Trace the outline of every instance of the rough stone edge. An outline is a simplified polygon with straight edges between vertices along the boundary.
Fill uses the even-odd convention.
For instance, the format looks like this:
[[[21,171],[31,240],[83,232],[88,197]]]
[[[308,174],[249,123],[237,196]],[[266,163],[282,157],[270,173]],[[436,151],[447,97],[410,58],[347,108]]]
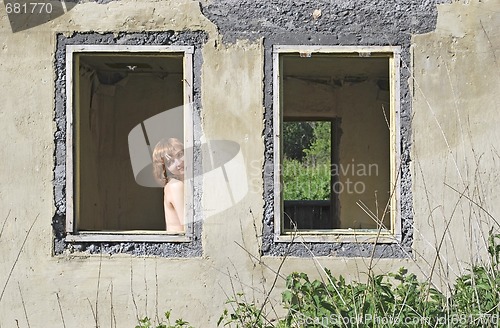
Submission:
[[[274,242],[274,176],[273,134],[272,119],[273,115],[272,102],[272,73],[267,74],[265,80],[265,123],[264,138],[266,145],[264,172],[264,195],[265,199],[262,255],[281,256],[287,255],[303,257],[320,256],[357,257],[394,258],[409,258],[412,254],[413,232],[412,198],[411,185],[411,174],[409,164],[409,150],[411,146],[410,124],[409,119],[411,110],[410,104],[409,86],[407,82],[410,73],[403,66],[400,77],[401,83],[401,168],[400,172],[401,178],[400,191],[402,235],[401,243],[395,243],[391,244],[383,243],[378,244],[368,243],[342,242],[322,243],[302,243],[296,242],[292,245],[288,242]],[[310,37],[301,35],[297,36],[289,36],[277,39],[269,37],[265,42],[265,72],[272,72],[272,45],[292,45],[296,44],[305,45],[318,44],[311,41]],[[402,51],[401,55],[402,61],[408,64],[410,59],[408,38],[408,47],[397,43],[391,45],[402,45]],[[329,40],[329,45],[339,45],[338,39],[331,36],[322,36],[323,40]],[[361,45],[382,45],[375,42],[368,42]]]

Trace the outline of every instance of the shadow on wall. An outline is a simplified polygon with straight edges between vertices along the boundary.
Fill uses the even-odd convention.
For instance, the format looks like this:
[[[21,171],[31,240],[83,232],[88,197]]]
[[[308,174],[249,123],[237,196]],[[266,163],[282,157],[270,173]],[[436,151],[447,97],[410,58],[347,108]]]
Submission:
[[[57,1],[35,1],[37,2],[22,0],[3,0],[5,9],[8,16],[12,31],[14,33],[32,28],[41,25],[57,18],[65,14],[76,6],[78,3],[71,2],[67,2],[63,0]]]

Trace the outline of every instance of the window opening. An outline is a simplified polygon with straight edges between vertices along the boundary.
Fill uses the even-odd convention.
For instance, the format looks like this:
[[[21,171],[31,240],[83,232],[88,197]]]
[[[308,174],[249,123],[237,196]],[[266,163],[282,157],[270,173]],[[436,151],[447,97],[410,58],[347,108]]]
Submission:
[[[394,242],[400,235],[400,223],[398,206],[399,117],[399,47],[275,46],[273,55],[274,67],[275,193],[275,239],[285,241],[295,232],[305,235],[306,241],[326,241],[325,235],[332,235],[337,242],[339,235],[360,237],[358,241],[365,241],[375,235],[381,235],[380,241]],[[302,56],[305,51],[311,55]]]
[[[192,128],[192,59],[193,47],[181,46],[78,46],[66,46],[67,60],[67,214],[66,229],[68,241],[189,241],[193,231],[192,218],[192,170],[193,165]],[[156,172],[166,179],[162,182],[159,175],[155,178],[154,161],[156,157],[166,163],[165,172]],[[167,188],[171,192],[167,201]],[[168,149],[174,151],[169,157]],[[171,218],[176,214],[176,221]]]

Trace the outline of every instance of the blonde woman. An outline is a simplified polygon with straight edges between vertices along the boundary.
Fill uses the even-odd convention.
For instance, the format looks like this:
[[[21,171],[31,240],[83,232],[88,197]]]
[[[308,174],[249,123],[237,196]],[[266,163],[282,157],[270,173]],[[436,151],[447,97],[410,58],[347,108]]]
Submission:
[[[155,176],[164,186],[164,208],[166,227],[166,232],[184,232],[184,146],[177,138],[161,139],[154,148],[153,157],[153,167]]]

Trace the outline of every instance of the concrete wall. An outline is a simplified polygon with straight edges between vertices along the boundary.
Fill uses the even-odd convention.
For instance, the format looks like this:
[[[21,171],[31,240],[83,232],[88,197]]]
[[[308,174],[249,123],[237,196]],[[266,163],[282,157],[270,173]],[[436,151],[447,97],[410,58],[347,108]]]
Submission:
[[[413,180],[413,200],[404,204],[405,229],[414,228],[411,258],[375,259],[375,272],[386,272],[405,266],[423,277],[430,271],[441,237],[445,235],[435,277],[451,275],[485,252],[482,232],[490,226],[499,227],[489,216],[498,217],[499,180],[497,142],[500,138],[497,126],[500,44],[500,7],[494,0],[440,5],[436,30],[432,32],[435,15],[435,4],[407,1],[387,9],[384,1],[301,4],[294,7],[291,2],[266,3],[259,7],[252,2],[210,4],[185,1],[163,3],[125,0],[102,4],[91,2],[77,5],[65,15],[29,30],[12,33],[4,9],[0,10],[0,82],[2,87],[0,159],[0,260],[0,326],[7,327],[23,326],[42,327],[133,327],[137,316],[154,316],[168,309],[198,327],[215,326],[228,294],[242,290],[260,303],[271,288],[275,274],[283,259],[261,237],[269,215],[262,167],[269,152],[261,134],[269,123],[266,108],[269,99],[267,75],[270,71],[266,55],[272,38],[265,39],[262,31],[280,31],[281,43],[311,39],[310,43],[358,44],[356,35],[371,35],[363,43],[387,44],[398,39],[392,36],[370,34],[370,27],[362,24],[371,15],[389,32],[399,31],[404,34],[404,63],[409,64],[410,35],[421,32],[430,33],[412,37],[413,68],[402,74],[410,79],[413,98],[403,96],[405,123],[402,136],[412,136],[412,142],[403,144],[403,162],[409,163],[411,146],[411,170],[402,170],[406,193]],[[120,244],[111,256],[104,244],[102,255],[69,251],[54,256],[53,218],[58,210],[54,204],[54,160],[56,123],[54,119],[56,33],[80,32],[138,32],[161,30],[204,30],[209,36],[201,51],[203,62],[200,79],[202,136],[207,139],[227,139],[239,143],[245,161],[249,192],[239,203],[218,214],[204,218],[202,235],[202,255],[184,258],[169,258],[120,254]],[[362,279],[369,262],[365,257],[321,256],[318,263],[352,279]],[[286,259],[280,272],[304,271],[318,277],[314,260],[297,256],[310,254],[300,244],[295,256]],[[269,299],[278,305],[284,280],[280,278]],[[316,6],[322,6],[325,23],[309,19]],[[216,184],[203,184],[202,195],[220,192]],[[354,254],[370,255],[371,245],[361,245]],[[274,14],[246,17],[256,9]],[[286,29],[302,30],[300,39]],[[331,30],[331,24],[348,27],[343,30]],[[239,17],[241,25],[234,24],[234,17]],[[345,244],[337,247],[341,256]],[[317,254],[329,255],[321,248]]]
[[[413,52],[414,77],[411,81],[414,100],[412,125],[413,135],[412,162],[415,221],[415,236],[414,247],[418,259],[434,259],[436,244],[442,248],[436,268],[441,267],[440,274],[463,273],[470,263],[476,263],[484,254],[489,229],[499,230],[499,163],[498,150],[500,139],[499,125],[500,57],[500,4],[496,1],[471,1],[466,4],[457,3],[439,6],[439,14],[435,32],[414,37]]]

